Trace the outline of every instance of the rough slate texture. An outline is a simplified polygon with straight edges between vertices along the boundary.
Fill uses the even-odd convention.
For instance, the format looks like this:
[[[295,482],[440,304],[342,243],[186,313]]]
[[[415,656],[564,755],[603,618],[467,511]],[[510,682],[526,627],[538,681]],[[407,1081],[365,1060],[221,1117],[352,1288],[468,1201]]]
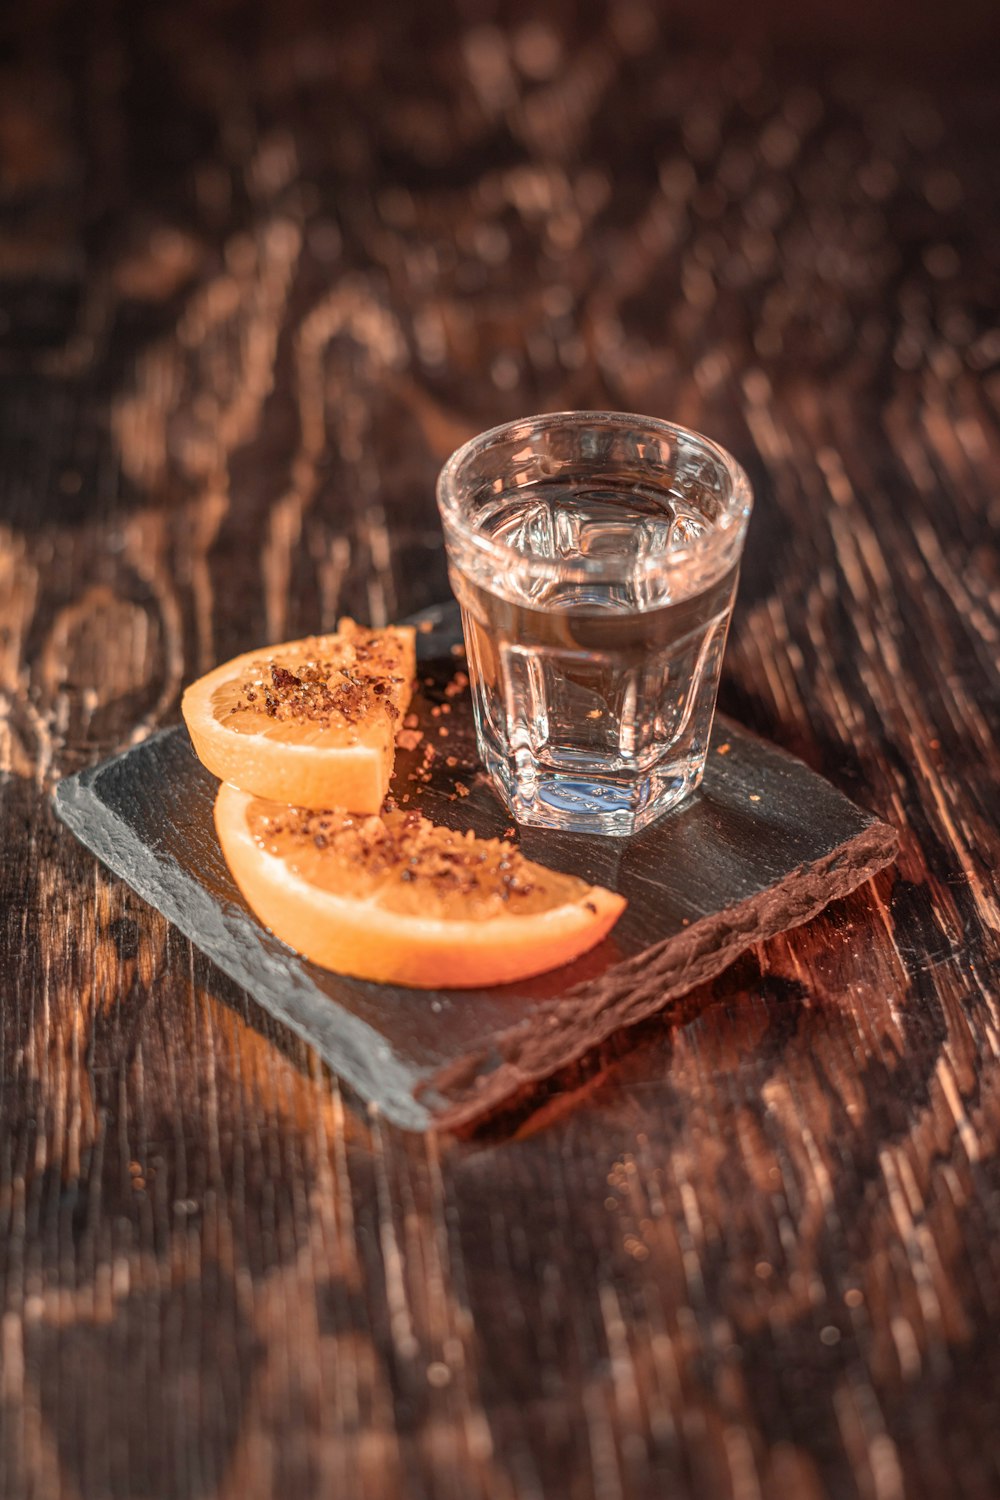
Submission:
[[[282,1494],[348,1500],[993,1500],[1000,1480],[1000,946],[996,504],[1000,493],[995,46],[955,47],[998,8],[765,1],[728,18],[721,0],[682,3],[711,33],[691,46],[643,0],[553,5],[540,32],[512,7],[260,0],[248,22],[234,3],[8,5],[0,109],[0,1036],[0,1493],[21,1500],[270,1500]],[[349,610],[366,619],[404,614],[447,595],[430,487],[452,441],[530,408],[604,404],[664,413],[715,434],[749,465],[759,496],[722,684],[724,707],[901,830],[897,866],[795,931],[757,946],[663,1023],[658,1017],[517,1132],[472,1145],[365,1121],[313,1054],[81,847],[50,809],[50,783],[176,720],[180,685],[251,638],[292,636]],[[785,48],[751,50],[777,19]],[[936,76],[911,76],[922,50]]]
[[[745,948],[815,915],[828,901],[845,895],[891,860],[899,845],[894,830],[865,814],[805,766],[723,720],[716,727],[704,787],[690,804],[631,840],[597,840],[533,831],[524,846],[531,856],[609,885],[627,896],[630,905],[606,943],[573,965],[521,984],[470,992],[419,992],[327,975],[268,936],[245,907],[225,867],[214,833],[211,809],[218,783],[195,761],[184,728],[168,731],[115,759],[63,782],[55,794],[60,814],[111,869],[160,910],[270,1012],[318,1047],[323,1059],[392,1121],[414,1129],[437,1121],[464,1127],[530,1096],[531,1086],[577,1060],[623,1025],[646,1019],[732,962]],[[414,703],[425,733],[422,746],[401,757],[392,790],[430,817],[489,836],[501,836],[509,819],[477,770],[470,694],[445,692],[461,664],[449,650],[461,637],[454,607],[431,616],[439,629],[420,636],[422,691]],[[428,745],[435,747],[426,782],[416,776]]]

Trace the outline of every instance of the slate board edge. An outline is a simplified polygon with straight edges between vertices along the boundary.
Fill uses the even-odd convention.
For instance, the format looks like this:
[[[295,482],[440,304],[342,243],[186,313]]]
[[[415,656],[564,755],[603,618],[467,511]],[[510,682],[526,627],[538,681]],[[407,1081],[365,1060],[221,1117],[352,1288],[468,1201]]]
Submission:
[[[124,823],[101,799],[93,783],[131,753],[129,749],[62,780],[53,791],[53,803],[58,817],[102,863],[183,932],[215,965],[245,990],[249,997],[314,1048],[345,1083],[358,1092],[368,1110],[376,1110],[404,1130],[425,1131],[435,1122],[429,1105],[434,1096],[432,1089],[417,1097],[413,1092],[413,1075],[399,1068],[387,1054],[383,1038],[363,1021],[338,1007],[335,1011],[338,1033],[336,1051],[325,1045],[307,1019],[300,1019],[293,1007],[270,994],[266,1000],[259,997],[260,972],[251,965],[242,964],[232,950],[213,941],[211,934],[220,917],[231,927],[236,926],[248,945],[270,969],[279,965],[262,937],[264,932],[249,913],[197,885],[195,898],[203,921],[192,921],[173,895],[172,859],[163,858],[137,841]],[[329,1024],[334,1010],[328,999],[317,994],[315,1004],[328,1010],[323,1019]],[[124,869],[120,851],[126,840],[131,854],[130,868]],[[377,1066],[380,1103],[376,1105],[369,1096],[377,1090],[371,1062]],[[176,733],[177,726],[171,726],[150,737],[154,740]],[[294,976],[288,971],[279,972],[282,985],[294,984]],[[190,906],[192,887],[186,884],[186,898]],[[302,994],[296,998],[307,1004],[312,998]]]
[[[770,889],[691,926],[684,934],[669,937],[640,955],[614,966],[584,993],[553,1003],[553,1028],[540,1037],[536,1027],[516,1025],[492,1040],[491,1053],[499,1052],[503,1061],[491,1072],[481,1072],[482,1055],[459,1060],[430,1079],[429,1085],[450,1099],[447,1107],[434,1113],[437,1128],[469,1133],[544,1081],[573,1064],[618,1031],[650,1018],[691,990],[719,974],[751,946],[810,921],[832,902],[845,897],[892,862],[898,852],[898,835],[891,826],[874,819],[849,840],[818,861],[796,868]],[[537,1061],[516,1056],[521,1041],[540,1040]],[[720,944],[715,939],[724,920],[730,925],[731,937]],[[641,988],[635,989],[635,974],[640,965],[645,979]],[[559,1051],[556,1060],[547,1055],[554,1047]]]

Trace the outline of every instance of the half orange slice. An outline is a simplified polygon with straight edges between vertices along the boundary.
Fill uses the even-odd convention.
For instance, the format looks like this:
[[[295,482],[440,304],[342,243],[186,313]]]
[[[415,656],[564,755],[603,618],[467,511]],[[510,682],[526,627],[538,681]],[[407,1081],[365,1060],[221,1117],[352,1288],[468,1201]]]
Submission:
[[[186,689],[181,709],[197,755],[214,775],[256,796],[309,808],[336,806],[371,814],[380,809],[393,770],[395,729],[409,702],[415,673],[415,631],[407,626],[370,631],[344,618],[335,634],[311,637],[243,654],[214,669]]]
[[[417,813],[395,812],[369,817],[278,806],[222,785],[215,804],[215,823],[226,862],[251,910],[278,938],[321,966],[361,978],[423,988],[484,986],[522,979],[566,963],[593,947],[607,934],[627,904],[621,896],[527,860],[507,842],[481,839],[434,825]]]

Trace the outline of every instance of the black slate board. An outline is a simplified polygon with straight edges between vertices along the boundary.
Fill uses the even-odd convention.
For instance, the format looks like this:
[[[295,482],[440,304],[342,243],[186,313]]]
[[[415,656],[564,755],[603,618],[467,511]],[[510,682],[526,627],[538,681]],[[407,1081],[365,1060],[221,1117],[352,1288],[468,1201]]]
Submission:
[[[725,967],[747,946],[808,918],[892,860],[897,836],[795,759],[719,718],[703,787],[690,802],[629,841],[524,830],[520,845],[529,856],[617,889],[630,900],[626,913],[604,945],[569,967],[520,984],[470,992],[414,991],[334,976],[301,959],[262,928],[248,911],[226,869],[213,832],[212,807],[217,784],[195,758],[183,726],[169,729],[114,758],[62,781],[54,793],[58,815],[97,856],[173,922],[263,1007],[309,1041],[340,1077],[392,1121],[405,1128],[469,1127],[603,1041],[617,1028],[643,1019]],[[426,734],[423,746],[398,756],[396,791],[437,821],[497,836],[510,826],[508,817],[476,766],[469,694],[444,692],[462,662],[455,654],[460,634],[454,606],[429,612],[419,638],[421,689],[414,705]],[[418,775],[427,742],[437,750],[423,781]]]

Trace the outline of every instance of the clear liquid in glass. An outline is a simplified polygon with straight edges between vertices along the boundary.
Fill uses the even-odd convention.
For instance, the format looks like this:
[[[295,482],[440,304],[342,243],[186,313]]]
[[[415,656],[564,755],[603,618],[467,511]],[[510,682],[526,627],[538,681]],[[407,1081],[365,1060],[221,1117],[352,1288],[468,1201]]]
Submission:
[[[631,483],[552,479],[500,492],[479,505],[475,528],[529,560],[548,559],[570,573],[581,558],[616,560],[615,582],[563,578],[557,566],[541,579],[536,568],[498,570],[470,547],[451,550],[451,582],[461,605],[481,754],[521,823],[628,835],[681,800],[701,778],[739,565],[730,562],[720,575],[691,589],[682,569],[668,566],[670,555],[703,537],[713,524],[695,493],[676,494]]]

